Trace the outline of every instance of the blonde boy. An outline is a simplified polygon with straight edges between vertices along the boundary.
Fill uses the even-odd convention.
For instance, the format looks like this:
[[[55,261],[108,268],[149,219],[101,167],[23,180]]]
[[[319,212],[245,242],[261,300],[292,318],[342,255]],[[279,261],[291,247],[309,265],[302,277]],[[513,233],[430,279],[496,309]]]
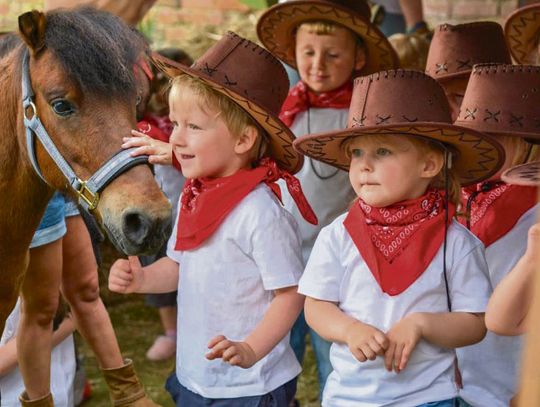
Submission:
[[[352,81],[355,76],[397,67],[397,57],[392,47],[383,34],[370,21],[370,9],[365,1],[329,1],[325,0],[299,1],[294,0],[281,3],[271,8],[262,15],[257,25],[258,38],[272,53],[285,63],[297,69],[301,80],[290,90],[281,111],[280,117],[297,137],[309,133],[345,128],[352,91]],[[318,226],[311,225],[302,218],[289,194],[284,196],[284,207],[291,212],[299,224],[302,241],[302,256],[306,263],[319,230],[346,210],[354,195],[346,173],[320,162],[307,158],[297,176],[302,183],[306,195],[319,219]],[[329,344],[312,331],[311,340],[316,354],[321,392],[331,368],[329,360]],[[301,362],[305,346],[304,338],[308,330],[302,315],[291,333],[293,348]]]
[[[171,118],[174,128],[171,138],[173,161],[187,179],[179,204],[178,219],[168,245],[167,257],[141,269],[137,259],[119,260],[112,266],[109,281],[110,290],[121,292],[166,292],[178,288],[178,330],[176,374],[181,387],[176,405],[193,407],[207,405],[246,406],[276,400],[278,406],[286,407],[294,391],[294,379],[301,370],[289,345],[289,331],[303,304],[303,297],[297,294],[296,285],[302,270],[299,241],[294,220],[279,204],[279,188],[274,182],[283,175],[295,191],[310,221],[316,221],[295,180],[287,171],[295,172],[301,164],[301,158],[291,147],[293,136],[276,115],[289,87],[284,69],[272,56],[255,44],[229,32],[190,68],[156,56],[157,65],[173,79],[169,101]],[[261,83],[259,77],[273,78],[271,82]]]

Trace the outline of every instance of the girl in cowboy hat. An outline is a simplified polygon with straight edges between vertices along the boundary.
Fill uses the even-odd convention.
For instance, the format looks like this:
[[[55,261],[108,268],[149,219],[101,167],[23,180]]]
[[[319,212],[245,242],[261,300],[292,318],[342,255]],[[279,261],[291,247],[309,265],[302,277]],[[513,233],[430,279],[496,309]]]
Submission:
[[[397,58],[392,47],[385,37],[370,20],[370,9],[365,0],[292,0],[273,6],[262,15],[257,24],[258,37],[267,49],[285,63],[298,69],[301,80],[290,90],[281,110],[280,117],[296,136],[312,133],[340,129],[345,126],[352,92],[352,82],[355,76],[397,67]],[[306,196],[312,205],[319,220],[318,225],[312,225],[304,220],[290,195],[284,194],[284,206],[295,218],[298,223],[302,241],[302,256],[306,263],[319,230],[345,211],[354,194],[346,173],[326,164],[306,158],[303,166],[297,175],[303,186]],[[320,393],[331,369],[329,358],[330,344],[311,331],[310,335],[316,358]],[[291,342],[299,361],[303,361],[306,334],[310,331],[302,314],[291,332]]]
[[[540,160],[540,149],[527,141],[540,140],[540,118],[538,114],[540,103],[540,67],[519,65],[491,64],[474,65],[464,97],[460,114],[455,124],[492,135],[503,146],[506,158],[500,170],[486,181],[463,189],[463,211],[466,215],[462,221],[485,245],[491,286],[495,289],[499,283],[512,269],[524,254],[527,246],[527,232],[534,223],[537,210],[537,189],[530,186],[509,185],[501,180],[501,173],[514,165]],[[480,344],[458,350],[458,359],[463,381],[463,388],[460,392],[461,397],[471,406],[506,407],[516,390],[523,341],[521,337],[509,338],[501,337],[490,332]]]
[[[277,116],[289,88],[285,69],[270,53],[253,43],[229,32],[189,68],[158,56],[154,56],[157,66],[173,79],[169,97],[170,117],[174,127],[171,137],[174,164],[187,179],[179,203],[177,222],[168,244],[167,256],[143,268],[137,259],[119,260],[112,266],[109,281],[110,290],[120,292],[165,292],[178,289],[178,334],[176,360],[176,375],[180,386],[176,401],[179,406],[231,406],[272,405],[286,407],[294,394],[295,378],[301,369],[289,344],[289,332],[303,305],[304,298],[297,293],[297,283],[302,271],[301,249],[295,222],[279,202],[280,190],[274,181],[283,176],[309,222],[316,222],[316,218],[304,198],[298,181],[292,176],[302,165],[302,156],[292,148],[293,135]]]
[[[299,285],[299,292],[306,295],[305,313],[308,322],[321,336],[333,342],[331,356],[334,371],[330,374],[323,394],[323,406],[455,406],[457,394],[454,373],[455,348],[480,341],[485,333],[483,314],[490,292],[482,244],[453,218],[459,197],[460,183],[472,183],[491,176],[501,164],[501,149],[490,137],[451,124],[450,112],[443,90],[435,80],[421,72],[397,70],[378,73],[355,80],[347,129],[301,137],[294,144],[299,151],[311,157],[349,171],[350,182],[358,197],[349,210],[320,232]]]

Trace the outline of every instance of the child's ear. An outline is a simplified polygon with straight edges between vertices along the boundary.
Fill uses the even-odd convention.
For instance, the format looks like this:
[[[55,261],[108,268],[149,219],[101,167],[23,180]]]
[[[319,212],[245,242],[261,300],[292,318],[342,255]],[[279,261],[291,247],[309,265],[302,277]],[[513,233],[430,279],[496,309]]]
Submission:
[[[242,133],[238,138],[235,145],[235,153],[240,154],[244,154],[250,151],[256,143],[258,135],[258,130],[253,126],[244,126]]]
[[[366,64],[366,51],[365,47],[357,45],[356,47],[355,60],[355,66],[354,64],[355,71],[360,71]]]
[[[437,176],[441,171],[443,167],[444,163],[444,155],[438,152],[432,151],[426,154],[424,161],[424,166],[422,170],[422,176],[426,178],[433,178]]]

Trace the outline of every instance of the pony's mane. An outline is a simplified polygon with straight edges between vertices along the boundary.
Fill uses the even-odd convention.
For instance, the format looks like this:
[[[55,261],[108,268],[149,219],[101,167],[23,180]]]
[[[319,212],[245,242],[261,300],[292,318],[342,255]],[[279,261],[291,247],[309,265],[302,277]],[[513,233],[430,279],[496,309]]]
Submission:
[[[148,51],[148,46],[142,35],[122,22],[119,18],[111,14],[88,7],[76,8],[78,9],[52,11],[46,14],[47,20],[45,35],[45,45],[57,58],[70,77],[78,83],[82,91],[86,93],[119,97],[131,95],[135,92],[135,84],[133,72],[134,65],[141,54]]]
[[[16,48],[17,45],[21,43],[21,41],[17,34],[13,33],[8,33],[0,37],[0,58],[2,58],[6,55],[11,51]]]

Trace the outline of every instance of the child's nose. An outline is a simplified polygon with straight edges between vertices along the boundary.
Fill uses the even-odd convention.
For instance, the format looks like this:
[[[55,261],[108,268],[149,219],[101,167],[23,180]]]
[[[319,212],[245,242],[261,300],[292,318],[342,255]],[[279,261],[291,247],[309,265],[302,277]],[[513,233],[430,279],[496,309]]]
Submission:
[[[314,64],[315,68],[319,69],[323,69],[325,67],[325,63],[324,56],[321,54],[316,54],[314,58]]]
[[[182,146],[185,145],[185,138],[184,133],[177,125],[173,130],[171,134],[170,141],[171,144]]]

